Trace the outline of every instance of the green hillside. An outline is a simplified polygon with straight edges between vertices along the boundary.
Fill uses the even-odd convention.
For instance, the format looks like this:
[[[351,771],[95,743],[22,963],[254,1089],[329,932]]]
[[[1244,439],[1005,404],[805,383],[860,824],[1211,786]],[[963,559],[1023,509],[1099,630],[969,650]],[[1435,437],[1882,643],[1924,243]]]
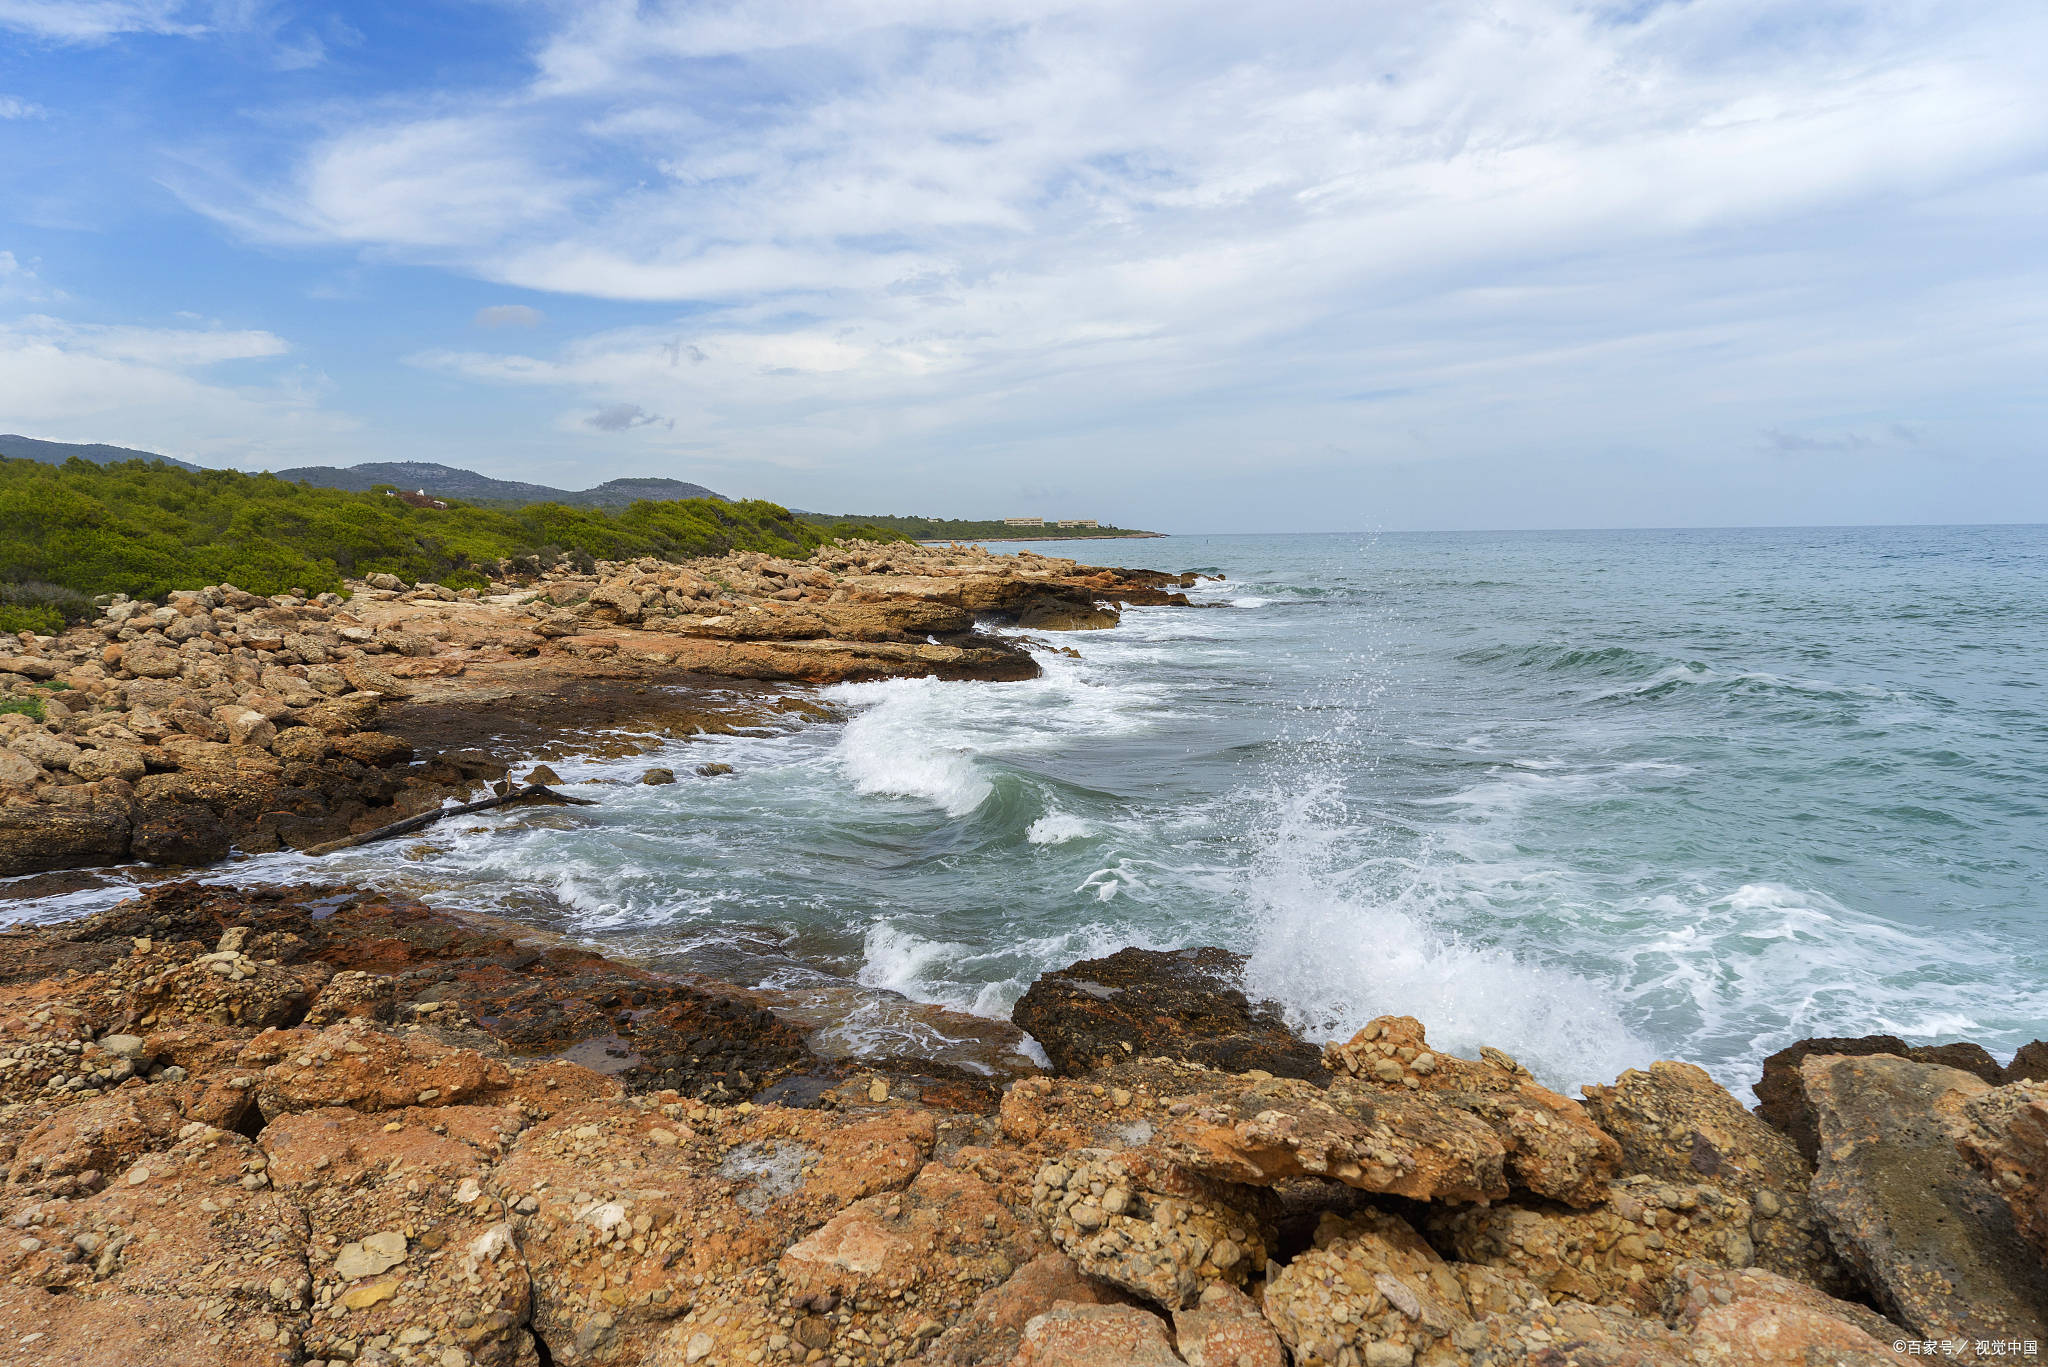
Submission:
[[[1114,538],[1140,536],[1156,536],[1161,534],[1107,526],[1096,528],[1047,526],[1042,528],[1023,528],[1007,525],[999,520],[944,519],[893,515],[841,515],[798,513],[799,518],[815,526],[826,527],[849,521],[889,530],[916,541],[958,540],[963,541],[1037,539]]]
[[[311,487],[270,476],[219,470],[187,470],[139,460],[100,465],[75,458],[57,466],[24,459],[0,459],[0,630],[50,629],[57,616],[77,616],[92,595],[119,591],[143,598],[224,581],[266,595],[298,588],[314,593],[339,588],[344,578],[383,570],[412,581],[478,585],[504,561],[615,559],[646,555],[675,560],[745,549],[801,557],[828,541],[853,534],[897,541],[900,532],[802,519],[768,501],[639,501],[619,510],[579,509],[546,502],[505,510],[453,504],[444,509],[416,508],[381,491],[355,492]]]

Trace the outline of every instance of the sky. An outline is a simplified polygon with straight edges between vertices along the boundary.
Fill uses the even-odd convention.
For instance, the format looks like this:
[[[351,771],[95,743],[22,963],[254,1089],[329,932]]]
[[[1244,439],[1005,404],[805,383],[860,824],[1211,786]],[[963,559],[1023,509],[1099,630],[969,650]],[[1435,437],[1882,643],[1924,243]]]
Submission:
[[[0,432],[138,447],[234,469],[425,459],[566,487],[658,474],[819,511],[1090,518],[1182,532],[1932,522],[2048,521],[2048,18],[2041,0],[1703,0],[1105,4],[911,0],[284,4],[263,0],[0,0]]]

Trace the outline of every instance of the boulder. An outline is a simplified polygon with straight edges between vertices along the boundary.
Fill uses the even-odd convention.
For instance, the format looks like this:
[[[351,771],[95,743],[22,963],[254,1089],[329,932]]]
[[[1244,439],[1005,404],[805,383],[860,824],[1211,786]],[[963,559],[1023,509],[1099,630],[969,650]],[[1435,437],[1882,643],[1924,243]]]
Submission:
[[[1620,1144],[1623,1171],[1668,1182],[1705,1185],[1748,1198],[1756,1215],[1750,1230],[1758,1267],[1844,1295],[1858,1294],[1855,1279],[1835,1256],[1808,1192],[1813,1170],[1785,1134],[1760,1120],[1697,1066],[1659,1061],[1646,1070],[1628,1069],[1613,1086],[1585,1086],[1585,1107],[1591,1118]]]
[[[1509,1181],[1537,1194],[1580,1207],[1604,1200],[1606,1182],[1617,1168],[1622,1153],[1615,1140],[1600,1129],[1578,1104],[1535,1083],[1528,1071],[1497,1050],[1483,1051],[1481,1060],[1468,1060],[1430,1049],[1421,1022],[1406,1016],[1375,1018],[1345,1044],[1331,1045],[1323,1053],[1331,1072],[1354,1079],[1363,1086],[1422,1094],[1471,1114],[1493,1130],[1505,1148]]]
[[[2018,1232],[2048,1258],[2048,1084],[2026,1080],[1991,1090],[1964,1103],[1965,1128],[1957,1140],[1962,1153],[1981,1171],[2009,1206]]]
[[[2010,1063],[2002,1070],[1998,1081],[2003,1084],[2025,1081],[2048,1081],[2048,1041],[2036,1041],[2021,1046]]]
[[[144,1028],[202,1024],[260,1029],[293,1024],[304,1016],[312,991],[326,973],[289,969],[275,963],[260,962],[233,950],[204,955],[188,963],[169,968],[140,982],[126,999],[126,1020]]]
[[[1561,1302],[1551,1307],[1538,1307],[1490,1316],[1481,1327],[1479,1344],[1469,1359],[1471,1367],[1698,1367],[1688,1340],[1658,1321],[1636,1317],[1612,1307]]]
[[[1464,1208],[1432,1208],[1427,1215],[1431,1242],[1465,1262],[1491,1266],[1534,1284],[1553,1299],[1619,1307],[1636,1314],[1654,1314],[1671,1275],[1685,1261],[1726,1268],[1749,1267],[1755,1254],[1748,1230],[1754,1215],[1749,1201],[1717,1188],[1669,1183],[1646,1177],[1626,1177],[1610,1183],[1605,1204],[1585,1211],[1509,1204]]]
[[[1834,1298],[1794,1280],[1758,1269],[1729,1270],[1687,1265],[1678,1269],[1669,1283],[1664,1308],[1666,1323],[1689,1336],[1698,1367],[1808,1367],[1816,1361],[1835,1363],[1845,1354],[1850,1362],[1895,1360],[1890,1347],[1904,1332],[1866,1307]]]
[[[1257,1069],[1279,1076],[1324,1081],[1328,1076],[1316,1049],[1293,1036],[1272,1004],[1250,1002],[1238,985],[1244,957],[1214,947],[1161,951],[1128,948],[1103,958],[1079,962],[1037,979],[1013,1008],[1012,1020],[1038,1040],[1059,1072],[1073,1076],[1140,1056],[1171,1056],[1236,1074]]]
[[[1218,1087],[1184,1093],[1173,1102],[1157,1141],[1163,1150],[1189,1169],[1223,1180],[1265,1186],[1296,1177],[1326,1177],[1358,1189],[1421,1200],[1461,1202],[1498,1200],[1508,1196],[1504,1147],[1493,1129],[1463,1109],[1430,1093],[1384,1090],[1341,1079],[1324,1090],[1297,1079],[1218,1077]]]
[[[1890,1055],[1808,1055],[1800,1065],[1803,1096],[1814,1117],[1820,1153],[1812,1196],[1840,1254],[1859,1272],[1886,1312],[1923,1340],[2048,1338],[2048,1268],[2021,1237],[2008,1204],[1957,1150],[1970,1125],[1963,1108],[1992,1089],[1974,1074]]]
[[[1053,1242],[1085,1273],[1172,1310],[1193,1304],[1208,1286],[1220,1282],[1238,1286],[1264,1266],[1269,1244],[1268,1220],[1259,1192],[1208,1180],[1150,1152],[1079,1149],[1041,1167],[1032,1186],[1032,1204],[1038,1220]]]
[[[1011,1360],[1011,1367],[1185,1367],[1183,1360],[1170,1349],[1166,1324],[1155,1314],[1126,1305],[1060,1304],[1029,1321],[1024,1330],[1018,1352]]]
[[[1175,1346],[1188,1367],[1286,1367],[1286,1357],[1279,1337],[1256,1305],[1243,1292],[1218,1282],[1205,1289],[1196,1307],[1177,1311],[1173,1315]]]
[[[1078,1305],[1124,1303],[1125,1294],[1085,1275],[1066,1254],[1054,1250],[1043,1253],[1020,1266],[1007,1280],[985,1291],[929,1345],[920,1361],[927,1367],[981,1367],[985,1364],[1007,1362],[1016,1352],[1026,1323],[1062,1302]]]
[[[1848,1038],[1808,1038],[1768,1056],[1754,1090],[1759,1102],[1754,1112],[1772,1126],[1786,1133],[1809,1163],[1816,1161],[1817,1139],[1812,1112],[1804,1096],[1801,1062],[1810,1055],[1864,1056],[1887,1055],[1964,1070],[1995,1086],[2004,1080],[2002,1069],[1983,1048],[1971,1043],[1911,1047],[1895,1036],[1874,1035]]]

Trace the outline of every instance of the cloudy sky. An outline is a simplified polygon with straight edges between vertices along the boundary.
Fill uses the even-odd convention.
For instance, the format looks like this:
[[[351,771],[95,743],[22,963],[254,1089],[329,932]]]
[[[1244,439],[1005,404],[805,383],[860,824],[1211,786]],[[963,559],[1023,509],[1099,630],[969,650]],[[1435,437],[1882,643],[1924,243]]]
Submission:
[[[979,516],[1042,512],[1184,531],[2048,520],[2048,7],[2035,0],[1709,0],[1104,4],[910,0],[283,4],[260,0],[0,0],[0,432],[135,446],[236,468],[423,458],[576,488],[622,474],[664,474],[813,509]]]

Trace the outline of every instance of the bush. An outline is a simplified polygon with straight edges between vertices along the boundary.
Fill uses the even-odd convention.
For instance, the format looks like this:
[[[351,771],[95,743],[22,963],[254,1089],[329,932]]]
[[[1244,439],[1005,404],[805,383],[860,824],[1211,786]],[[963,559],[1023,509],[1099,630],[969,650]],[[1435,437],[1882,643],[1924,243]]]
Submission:
[[[91,611],[87,595],[116,592],[154,599],[171,590],[227,582],[265,596],[301,587],[313,593],[340,589],[343,579],[383,571],[407,581],[482,586],[482,570],[508,560],[553,564],[563,556],[587,571],[597,560],[649,556],[673,561],[743,549],[800,557],[837,536],[769,502],[642,501],[615,512],[545,503],[501,511],[454,503],[444,510],[416,508],[384,493],[322,489],[261,475],[215,470],[189,471],[145,460],[99,465],[73,459],[60,466],[0,458],[0,580],[43,597],[13,603],[0,592],[0,608],[47,609],[75,621]],[[902,539],[898,533],[876,531],[877,539]]]
[[[0,604],[0,632],[11,635],[26,631],[38,635],[56,635],[63,631],[67,624],[62,614],[55,607],[46,606],[24,607]]]
[[[38,699],[7,698],[0,700],[0,715],[13,714],[25,715],[38,722],[46,720],[46,712],[43,702]]]

